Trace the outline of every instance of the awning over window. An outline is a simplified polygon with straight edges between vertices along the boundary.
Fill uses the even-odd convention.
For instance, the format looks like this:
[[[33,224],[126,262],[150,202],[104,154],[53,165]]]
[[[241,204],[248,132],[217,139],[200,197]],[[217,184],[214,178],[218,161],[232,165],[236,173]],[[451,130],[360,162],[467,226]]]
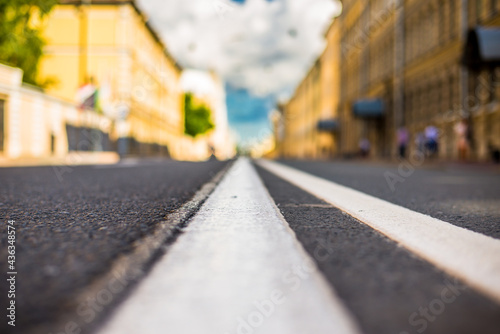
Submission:
[[[323,120],[320,120],[317,125],[317,127],[318,131],[333,132],[338,130],[339,128],[339,122],[335,119],[327,119]]]
[[[370,99],[368,100],[360,100],[356,101],[353,105],[353,112],[355,116],[360,117],[375,118],[384,116],[385,111],[385,107],[384,103],[382,99]]]
[[[462,61],[465,66],[475,68],[490,66],[500,66],[500,28],[493,28],[477,27],[469,31],[466,42]]]

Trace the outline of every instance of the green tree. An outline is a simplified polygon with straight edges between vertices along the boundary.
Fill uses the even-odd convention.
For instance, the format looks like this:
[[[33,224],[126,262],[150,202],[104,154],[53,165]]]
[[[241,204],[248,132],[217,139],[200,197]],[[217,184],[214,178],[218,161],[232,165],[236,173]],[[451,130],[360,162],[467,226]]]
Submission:
[[[0,61],[12,66],[21,68],[24,72],[24,76],[23,80],[28,83],[40,86],[48,85],[49,80],[41,82],[37,79],[39,61],[43,53],[43,48],[45,43],[41,35],[39,22],[47,15],[59,0],[0,0]]]
[[[194,103],[192,94],[188,93],[189,94],[185,94],[185,134],[195,138],[198,135],[204,134],[211,130],[215,127],[211,119],[211,110],[204,105],[197,105]]]

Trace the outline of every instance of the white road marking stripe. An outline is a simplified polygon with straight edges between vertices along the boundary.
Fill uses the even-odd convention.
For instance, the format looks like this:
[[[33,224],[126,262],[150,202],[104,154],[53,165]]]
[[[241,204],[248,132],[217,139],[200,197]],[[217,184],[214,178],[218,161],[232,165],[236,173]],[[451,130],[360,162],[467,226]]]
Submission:
[[[461,279],[469,285],[500,303],[500,240],[495,239],[410,210],[369,195],[275,162],[260,160],[258,164],[283,179],[328,202],[399,243],[406,248],[451,275]]]
[[[282,334],[324,333],[352,334],[360,332],[347,310],[335,296],[282,217],[253,167],[247,159],[240,159],[230,170],[187,227],[185,231],[128,299],[116,311],[107,324],[99,332],[103,334],[149,333],[192,334],[229,334],[242,333]]]

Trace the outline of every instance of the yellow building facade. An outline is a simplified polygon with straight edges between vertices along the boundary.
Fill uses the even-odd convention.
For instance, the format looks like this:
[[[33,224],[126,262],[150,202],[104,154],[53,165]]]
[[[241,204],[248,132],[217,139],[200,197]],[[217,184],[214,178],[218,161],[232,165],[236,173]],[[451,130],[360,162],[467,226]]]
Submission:
[[[99,103],[103,113],[113,119],[112,139],[116,142],[116,148],[120,155],[146,155],[169,154],[175,158],[182,159],[182,147],[178,146],[179,139],[183,137],[184,126],[183,109],[183,94],[179,82],[181,69],[169,54],[164,45],[134,1],[128,0],[95,0],[89,1],[63,0],[54,9],[47,19],[44,35],[47,42],[40,68],[40,77],[54,78],[57,83],[46,90],[50,94],[69,101],[74,101],[79,88],[92,78],[99,91]]]
[[[297,87],[293,95],[287,103],[280,108],[279,121],[275,120],[277,130],[279,122],[280,136],[275,135],[276,145],[279,149],[277,155],[290,158],[326,159],[335,156],[337,148],[337,134],[338,128],[337,111],[339,102],[337,93],[340,83],[339,70],[340,52],[339,41],[340,35],[339,26],[334,22],[330,26],[325,34],[327,44],[323,52]]]
[[[336,156],[337,152],[339,137],[339,123],[338,114],[339,96],[338,92],[340,85],[340,32],[338,22],[333,21],[327,31],[325,37],[327,44],[325,49],[320,57],[321,69],[321,114],[317,124],[319,132],[319,148],[321,158],[332,158]]]
[[[314,65],[285,108],[284,117],[286,131],[283,141],[288,149],[284,155],[290,157],[322,157],[321,153],[328,144],[309,132],[315,120],[334,119],[324,125],[330,129],[335,128],[331,151],[344,158],[360,155],[360,143],[370,143],[369,155],[373,157],[388,158],[397,156],[397,130],[405,126],[409,133],[408,149],[411,155],[417,150],[417,138],[431,125],[439,130],[439,144],[438,157],[446,160],[457,159],[459,136],[456,129],[460,122],[468,123],[468,159],[484,161],[500,155],[500,50],[495,45],[500,45],[500,0],[343,0],[343,13],[335,20],[326,36],[327,46],[319,60],[323,81],[321,95],[322,113],[318,111],[317,102],[312,98],[314,85],[309,85],[311,74],[318,65]],[[339,50],[337,60],[325,61],[329,50]]]
[[[439,157],[448,160],[458,158],[456,125],[464,119],[468,122],[470,130],[470,148],[469,159],[488,160],[494,151],[500,149],[500,116],[498,88],[498,64],[480,66],[476,71],[463,63],[464,52],[473,45],[468,44],[468,34],[482,27],[500,29],[500,0],[369,0],[361,1],[347,0],[343,2],[343,12],[339,19],[343,34],[341,42],[342,53],[340,103],[341,139],[339,149],[343,156],[357,155],[360,140],[366,138],[371,144],[371,157],[396,157],[396,132],[399,127],[406,127],[410,133],[409,148],[411,153],[417,151],[416,138],[429,126],[435,126],[439,131]],[[381,106],[379,111],[375,114],[366,108],[366,102]]]
[[[321,114],[321,78],[320,74],[321,68],[321,63],[317,60],[302,82],[298,85],[293,96],[285,106],[284,110],[285,134],[285,140],[283,149],[284,156],[290,158],[301,158],[314,159],[318,157],[319,145],[318,147],[319,135],[317,124]]]
[[[392,130],[398,121],[394,111],[397,80],[395,73],[396,15],[398,3],[394,1],[379,0],[367,1],[352,1],[343,1],[343,13],[338,19],[342,30],[341,45],[341,85],[339,93],[339,109],[340,131],[339,152],[341,156],[350,157],[358,154],[360,141],[366,138],[370,143],[370,150],[372,155],[386,156],[390,154],[391,146],[387,144],[394,140]],[[353,111],[354,104],[362,102],[378,104],[383,103],[385,108],[383,118],[376,115],[356,115]]]
[[[498,64],[492,67],[474,69],[463,64],[464,52],[474,46],[468,44],[468,35],[483,27],[500,31],[500,1],[492,0],[462,1],[426,1],[406,0],[405,5],[405,25],[407,33],[405,48],[404,88],[405,100],[405,121],[414,137],[428,125],[435,125],[440,129],[439,156],[446,159],[454,159],[458,158],[456,126],[462,119],[467,120],[471,131],[469,160],[488,160],[494,150],[500,150],[500,80]],[[500,44],[500,38],[495,42]],[[428,41],[423,44],[422,40]]]
[[[22,83],[23,70],[0,64],[0,166],[41,165],[55,164],[60,165],[111,163],[118,162],[119,156],[111,150],[109,138],[112,122],[110,118],[88,110],[81,110],[74,104],[46,94],[41,89]],[[74,129],[82,129],[76,133]]]

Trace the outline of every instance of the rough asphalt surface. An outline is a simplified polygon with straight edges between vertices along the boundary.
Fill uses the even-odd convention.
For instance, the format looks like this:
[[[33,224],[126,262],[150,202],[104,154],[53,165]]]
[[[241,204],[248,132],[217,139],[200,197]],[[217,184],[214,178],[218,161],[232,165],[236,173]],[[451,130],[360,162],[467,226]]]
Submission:
[[[463,285],[458,281],[439,271],[428,263],[417,258],[395,243],[366,225],[257,166],[260,175],[278,207],[308,253],[315,259],[318,266],[367,334],[411,334],[415,333],[438,334],[468,334],[472,333],[497,334],[500,327],[500,306]],[[329,175],[327,167],[338,172],[340,168],[318,165],[316,170],[312,167],[308,168]],[[374,180],[372,192],[377,190],[378,182]],[[358,185],[369,181],[360,174],[361,181]],[[351,173],[346,174],[352,176],[357,171],[350,167]],[[335,178],[349,182],[339,175]],[[374,171],[366,173],[373,177]],[[303,168],[310,166],[304,163]],[[421,196],[417,193],[412,196]]]
[[[415,168],[413,172],[406,167],[401,167],[401,172],[395,165],[376,165],[364,163],[336,162],[281,161],[282,163],[309,173],[363,192],[390,202],[470,230],[496,238],[500,238],[500,173],[488,169],[482,170],[478,168],[460,166],[424,168]]]
[[[64,167],[56,170],[52,167],[18,168],[0,168],[0,216],[2,220],[0,231],[0,266],[3,272],[7,272],[7,243],[6,220],[15,219],[17,240],[16,247],[17,290],[16,297],[17,309],[15,333],[23,333],[35,326],[55,322],[64,314],[77,312],[74,297],[89,285],[94,279],[108,270],[111,263],[117,256],[129,252],[134,241],[152,232],[157,224],[192,197],[197,190],[225,166],[225,162],[190,163],[186,162],[165,161],[161,162],[142,162],[136,165]],[[2,309],[6,309],[6,284],[1,283]],[[2,329],[7,321],[2,320]]]

